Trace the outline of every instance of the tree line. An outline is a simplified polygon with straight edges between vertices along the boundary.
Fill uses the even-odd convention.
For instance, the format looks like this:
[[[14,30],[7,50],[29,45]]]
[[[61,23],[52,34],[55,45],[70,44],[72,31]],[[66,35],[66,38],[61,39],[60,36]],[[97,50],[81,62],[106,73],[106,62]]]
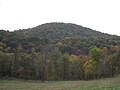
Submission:
[[[71,54],[67,52],[63,53],[61,52],[60,47],[62,44],[60,43],[55,46],[49,45],[44,45],[41,50],[40,52],[36,52],[34,48],[31,49],[31,52],[27,53],[22,51],[22,47],[20,46],[17,47],[14,51],[15,52],[10,52],[6,50],[6,53],[4,49],[3,50],[4,45],[2,42],[0,45],[0,79],[7,78],[13,78],[29,80],[39,80],[43,81],[48,80],[48,81],[55,80],[87,80],[104,78],[109,77],[113,77],[119,74],[120,72],[120,47],[116,45],[109,48],[106,47],[100,48],[93,46],[89,48],[88,54]]]

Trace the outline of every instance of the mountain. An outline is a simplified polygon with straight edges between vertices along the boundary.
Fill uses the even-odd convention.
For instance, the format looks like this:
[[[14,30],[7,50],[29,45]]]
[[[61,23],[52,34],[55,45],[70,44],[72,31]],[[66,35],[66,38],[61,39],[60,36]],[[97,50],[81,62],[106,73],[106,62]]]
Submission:
[[[120,43],[120,36],[106,34],[98,31],[93,30],[89,28],[74,24],[68,23],[48,23],[44,24],[37,26],[36,27],[27,29],[19,30],[12,32],[1,30],[0,33],[0,42],[1,42],[5,43],[7,47],[9,47],[13,49],[18,47],[20,45],[26,50],[31,49],[29,48],[35,47],[38,52],[39,50],[38,48],[46,44],[50,45],[55,45],[60,43],[68,49],[72,47],[72,48],[83,49],[83,48],[87,49],[92,46],[96,46],[101,48],[105,47],[109,47],[108,48],[112,45],[119,45]]]
[[[117,36],[113,35],[105,34],[98,31],[93,30],[89,28],[83,27],[79,25],[68,23],[45,23],[47,24],[43,24],[33,28],[25,30],[23,30],[23,33],[26,35],[34,37],[34,36],[38,36],[40,38],[45,38],[45,37],[47,38],[56,40],[57,39],[64,39],[66,37],[72,37],[82,39],[91,38],[93,36],[98,37],[102,38],[100,37],[109,38],[118,38]]]
[[[18,79],[33,80],[49,81],[54,80],[52,81],[61,80],[87,80],[98,79],[108,77],[118,76],[120,73],[120,36],[106,34],[78,25],[67,23],[46,23],[33,28],[26,29],[14,31],[13,32],[2,30],[0,30],[0,79],[10,79],[14,78]]]

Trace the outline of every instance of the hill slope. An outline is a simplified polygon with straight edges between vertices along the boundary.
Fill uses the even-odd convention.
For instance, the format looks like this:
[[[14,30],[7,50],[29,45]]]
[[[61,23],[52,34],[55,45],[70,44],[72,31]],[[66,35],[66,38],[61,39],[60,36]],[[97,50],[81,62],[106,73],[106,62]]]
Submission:
[[[37,36],[41,38],[44,37],[51,39],[64,39],[66,37],[73,37],[81,39],[84,39],[89,38],[93,36],[99,37],[110,38],[108,39],[113,38],[119,38],[116,36],[114,36],[106,34],[93,30],[89,28],[83,27],[78,25],[67,23],[45,23],[47,24],[43,24],[33,28],[29,29],[23,31],[24,33],[30,36]]]
[[[45,23],[47,24],[43,24],[36,27],[22,30],[15,31],[13,32],[5,31],[1,31],[0,34],[0,42],[4,42],[7,46],[8,47],[15,48],[19,45],[22,45],[25,50],[32,48],[34,46],[38,51],[38,47],[42,46],[44,44],[58,44],[56,43],[60,42],[64,45],[68,45],[67,46],[71,45],[72,49],[73,47],[78,48],[88,48],[92,46],[103,47],[108,47],[108,48],[112,45],[116,45],[120,44],[120,37],[118,36],[106,34],[93,30],[89,28],[83,27],[78,25],[67,23]]]

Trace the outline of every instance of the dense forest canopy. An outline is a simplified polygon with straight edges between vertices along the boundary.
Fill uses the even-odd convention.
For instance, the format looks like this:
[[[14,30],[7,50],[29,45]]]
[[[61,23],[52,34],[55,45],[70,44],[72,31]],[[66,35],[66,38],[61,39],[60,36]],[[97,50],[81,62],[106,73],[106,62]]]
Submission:
[[[0,30],[0,78],[11,77],[17,78],[28,79],[38,79],[43,81],[46,80],[70,80],[91,79],[96,79],[104,77],[112,77],[119,74],[120,72],[120,36],[106,34],[78,25],[67,23],[46,23],[33,28],[26,29],[14,31],[13,32],[2,30]]]

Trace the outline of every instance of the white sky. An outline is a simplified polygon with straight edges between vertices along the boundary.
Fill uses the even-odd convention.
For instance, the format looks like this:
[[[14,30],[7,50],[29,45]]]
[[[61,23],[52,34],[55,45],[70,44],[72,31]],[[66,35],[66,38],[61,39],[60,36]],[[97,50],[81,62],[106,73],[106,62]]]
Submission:
[[[29,28],[34,27],[41,24],[45,23],[54,22],[58,22],[73,23],[87,27],[88,27],[95,30],[111,34],[115,34],[120,36],[120,0],[0,0],[0,29],[10,30],[11,31],[21,29]]]

